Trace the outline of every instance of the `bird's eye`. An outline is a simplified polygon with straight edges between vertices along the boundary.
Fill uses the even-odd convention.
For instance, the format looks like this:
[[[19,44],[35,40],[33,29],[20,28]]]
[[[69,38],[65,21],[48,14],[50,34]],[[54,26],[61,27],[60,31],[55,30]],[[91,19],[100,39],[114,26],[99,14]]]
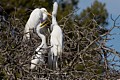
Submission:
[[[43,11],[46,12],[46,10]]]

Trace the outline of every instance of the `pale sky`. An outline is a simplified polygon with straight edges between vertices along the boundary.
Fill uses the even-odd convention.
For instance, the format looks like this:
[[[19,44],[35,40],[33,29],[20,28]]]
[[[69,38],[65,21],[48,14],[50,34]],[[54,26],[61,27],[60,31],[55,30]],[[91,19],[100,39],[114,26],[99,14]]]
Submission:
[[[110,14],[114,15],[113,16],[113,18],[116,18],[119,14],[120,16],[120,0],[97,0],[99,1],[106,4],[106,8],[109,14],[108,20],[109,24],[107,28],[108,28],[112,27],[113,23],[110,17]],[[114,33],[118,34],[111,37],[109,38],[115,38],[110,41],[106,43],[108,44],[106,45],[113,45],[113,48],[120,52],[120,29],[115,29],[110,33]],[[78,5],[80,9],[78,13],[79,13],[84,9],[85,9],[89,6],[91,6],[91,3],[92,5],[95,0],[80,0],[80,3]],[[120,18],[117,22],[119,23],[118,25],[120,25],[120,21]]]

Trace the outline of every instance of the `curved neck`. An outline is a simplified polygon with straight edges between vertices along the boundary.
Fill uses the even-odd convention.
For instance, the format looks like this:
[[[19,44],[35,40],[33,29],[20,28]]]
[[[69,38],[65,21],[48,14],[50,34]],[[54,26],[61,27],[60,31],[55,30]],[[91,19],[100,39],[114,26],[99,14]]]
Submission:
[[[40,22],[36,29],[36,32],[41,39],[42,39],[42,43],[41,43],[40,47],[46,47],[46,36],[45,35],[40,33],[41,28],[40,25],[41,24]]]
[[[42,44],[41,42],[40,46],[37,47],[36,51],[40,51],[38,50],[42,51],[44,50],[39,48],[46,48],[47,47],[46,42],[46,37],[44,35],[40,34],[37,35],[42,39]]]
[[[44,47],[43,48],[47,46],[46,43],[46,37],[42,34],[39,32],[38,36],[42,39],[41,45],[38,47],[42,47],[40,48]]]

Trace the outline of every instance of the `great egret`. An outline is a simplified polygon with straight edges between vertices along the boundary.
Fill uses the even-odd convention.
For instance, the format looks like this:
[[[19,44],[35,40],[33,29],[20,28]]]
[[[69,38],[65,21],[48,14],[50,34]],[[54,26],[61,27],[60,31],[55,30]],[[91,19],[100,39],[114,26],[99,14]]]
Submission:
[[[34,9],[30,15],[30,16],[25,26],[24,34],[23,39],[24,42],[26,39],[30,39],[30,34],[31,30],[35,29],[39,23],[41,23],[47,19],[47,15],[50,15],[51,16],[51,14],[49,14],[45,8],[40,8],[42,9],[37,8],[35,9]]]
[[[42,65],[44,62],[44,55],[43,54],[47,51],[45,50],[47,47],[46,42],[46,38],[44,34],[41,33],[41,29],[42,30],[44,26],[47,26],[45,25],[47,24],[43,25],[40,23],[36,28],[36,32],[38,35],[42,40],[41,45],[37,47],[36,51],[35,49],[36,53],[32,58],[31,62],[31,66],[30,69],[34,69],[36,65],[36,64],[40,63]]]
[[[51,30],[52,28],[50,43],[51,41],[51,46],[52,46],[49,54],[48,55],[48,61],[50,68],[55,69],[59,68],[58,67],[58,57],[59,59],[62,55],[63,45],[63,34],[62,30],[58,24],[56,18],[58,6],[57,2],[54,2],[53,6],[52,19]]]

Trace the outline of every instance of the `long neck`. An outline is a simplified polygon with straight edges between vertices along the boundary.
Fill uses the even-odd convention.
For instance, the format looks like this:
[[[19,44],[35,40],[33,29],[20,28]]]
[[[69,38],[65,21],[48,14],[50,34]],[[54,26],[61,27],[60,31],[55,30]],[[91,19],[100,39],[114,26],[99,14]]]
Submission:
[[[40,46],[44,48],[46,47],[46,37],[44,35],[40,34],[41,36],[42,42]]]
[[[56,16],[52,14],[52,24],[58,24],[56,18]]]
[[[40,48],[45,47],[46,47],[46,39],[45,35],[41,34],[40,32],[41,28],[40,25],[41,23],[37,26],[36,31],[38,35],[42,40],[42,42],[40,46],[39,45]]]
[[[42,48],[46,48],[47,47],[46,42],[46,37],[44,35],[40,34],[37,35],[42,39],[42,44],[41,42],[40,46],[37,47],[36,51],[39,51],[41,47]],[[43,49],[40,50],[43,51]]]
[[[46,37],[42,34],[39,32],[37,33],[38,35],[42,40],[40,47],[43,48],[41,47],[46,47]]]

